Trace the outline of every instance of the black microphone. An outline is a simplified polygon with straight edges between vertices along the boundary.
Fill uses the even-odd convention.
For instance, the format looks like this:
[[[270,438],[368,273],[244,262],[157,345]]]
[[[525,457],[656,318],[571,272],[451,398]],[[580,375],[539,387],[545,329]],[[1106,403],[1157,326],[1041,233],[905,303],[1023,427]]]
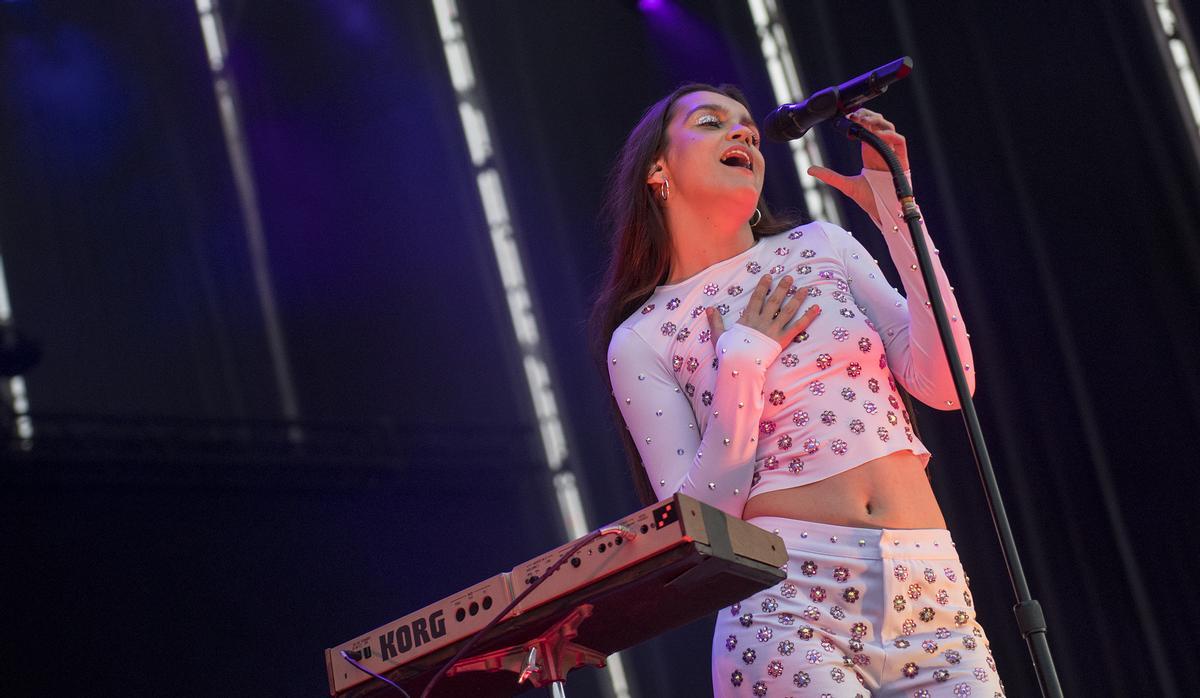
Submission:
[[[813,126],[837,115],[849,113],[868,101],[887,91],[889,85],[907,76],[912,70],[912,59],[905,56],[839,85],[825,88],[799,103],[782,105],[770,113],[764,121],[763,133],[769,139],[776,141],[786,141],[800,138]]]

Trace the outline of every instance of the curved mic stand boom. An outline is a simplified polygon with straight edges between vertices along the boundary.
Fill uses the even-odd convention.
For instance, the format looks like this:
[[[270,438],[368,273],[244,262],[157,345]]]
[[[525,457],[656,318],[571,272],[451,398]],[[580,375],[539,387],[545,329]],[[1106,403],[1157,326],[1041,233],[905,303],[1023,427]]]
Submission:
[[[959,355],[957,351],[946,309],[933,269],[927,246],[919,224],[921,217],[913,196],[911,187],[893,150],[876,135],[840,115],[833,121],[833,125],[849,137],[862,141],[878,152],[887,162],[918,259],[919,266],[932,308],[945,354],[951,370],[956,391],[962,406],[962,412],[995,529],[1000,540],[1007,569],[1017,602],[1014,609],[1019,629],[1027,643],[1043,696],[1058,698],[1063,696],[1046,637],[1047,627],[1040,603],[1031,596],[993,469]]]

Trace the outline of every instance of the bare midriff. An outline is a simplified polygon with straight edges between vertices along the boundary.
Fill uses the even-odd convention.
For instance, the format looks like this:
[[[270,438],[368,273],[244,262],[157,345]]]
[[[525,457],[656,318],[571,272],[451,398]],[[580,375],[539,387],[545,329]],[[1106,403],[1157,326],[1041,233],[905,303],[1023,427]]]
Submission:
[[[743,511],[743,519],[761,516],[775,516],[851,527],[900,529],[945,528],[945,522],[929,482],[921,459],[910,451],[904,450],[889,454],[823,480],[797,487],[758,494],[749,499]]]

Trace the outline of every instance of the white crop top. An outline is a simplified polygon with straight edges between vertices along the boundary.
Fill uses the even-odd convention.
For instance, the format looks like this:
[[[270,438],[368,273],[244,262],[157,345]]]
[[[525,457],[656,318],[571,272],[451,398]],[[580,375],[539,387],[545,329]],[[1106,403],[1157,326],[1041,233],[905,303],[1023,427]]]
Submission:
[[[711,266],[685,281],[657,288],[641,308],[614,330],[607,354],[614,395],[656,494],[662,499],[680,490],[740,518],[746,500],[755,494],[789,488],[822,480],[897,450],[909,449],[927,463],[930,453],[914,435],[893,380],[899,381],[913,397],[940,410],[960,407],[912,246],[888,173],[863,170],[875,196],[876,216],[909,300],[892,288],[868,252],[847,231],[826,222],[813,222],[781,234],[763,238],[745,252]],[[736,323],[763,273],[777,280],[790,273],[797,289],[810,288],[801,312],[815,302],[823,312],[786,348],[760,332]],[[934,256],[936,276],[951,317],[955,340],[973,392],[974,372],[966,331],[938,256]],[[726,329],[714,345],[704,309],[713,305],[724,317]]]

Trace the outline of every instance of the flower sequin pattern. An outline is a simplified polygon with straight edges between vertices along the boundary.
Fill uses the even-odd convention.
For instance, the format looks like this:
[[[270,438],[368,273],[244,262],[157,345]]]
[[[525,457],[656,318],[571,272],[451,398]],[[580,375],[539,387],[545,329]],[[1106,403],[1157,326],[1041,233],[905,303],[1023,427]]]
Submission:
[[[832,331],[832,336],[836,341],[843,342],[847,340],[849,336],[849,332],[846,328],[840,327],[835,327]]]
[[[773,405],[777,406],[782,405],[785,400],[785,394],[780,390],[773,390],[768,397],[768,401]]]
[[[852,378],[856,378],[861,374],[862,370],[861,364],[857,362],[850,362],[848,365],[846,370],[849,377]]]
[[[783,675],[783,664],[779,659],[774,659],[769,662],[767,670],[769,677],[777,678]]]
[[[831,355],[827,353],[820,353],[816,359],[816,364],[819,369],[824,370],[829,368],[833,362]]]

